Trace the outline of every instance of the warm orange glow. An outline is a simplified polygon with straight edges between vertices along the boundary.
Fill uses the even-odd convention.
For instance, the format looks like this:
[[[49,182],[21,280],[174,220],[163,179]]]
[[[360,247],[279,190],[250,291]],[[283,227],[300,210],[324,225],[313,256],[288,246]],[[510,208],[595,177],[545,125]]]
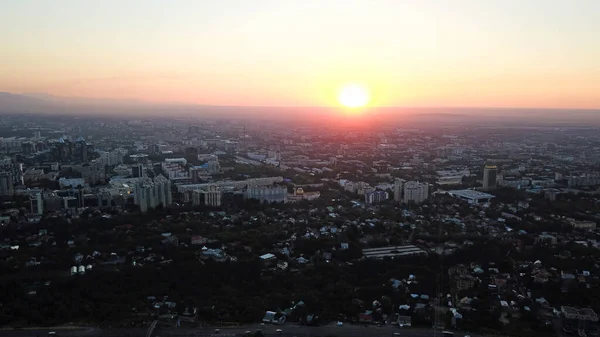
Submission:
[[[343,87],[340,91],[338,95],[338,99],[339,103],[348,108],[357,108],[366,106],[370,100],[370,96],[369,92],[367,88],[360,85],[354,84],[350,84]]]

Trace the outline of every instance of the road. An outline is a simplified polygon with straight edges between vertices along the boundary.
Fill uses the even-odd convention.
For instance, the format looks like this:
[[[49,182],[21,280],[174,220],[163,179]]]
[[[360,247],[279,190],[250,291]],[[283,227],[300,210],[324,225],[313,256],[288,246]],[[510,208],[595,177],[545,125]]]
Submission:
[[[157,329],[154,337],[181,337],[204,336],[242,336],[249,330],[252,334],[260,328],[265,336],[310,337],[336,336],[341,337],[375,337],[394,336],[394,333],[400,333],[400,336],[411,337],[432,337],[434,332],[430,329],[399,328],[391,325],[381,327],[371,326],[367,327],[359,325],[351,325],[347,324],[343,326],[330,325],[315,327],[310,327],[297,325],[269,326],[270,325],[261,328],[259,324],[255,325],[231,328],[220,328],[219,334],[215,334],[215,328],[189,328],[167,329],[163,328]],[[463,337],[465,334],[456,333],[456,337]],[[276,332],[281,328],[281,333]],[[472,337],[478,337],[480,336],[470,335]],[[437,335],[441,337],[441,332]]]
[[[351,325],[347,324],[343,326],[329,325],[317,327],[310,327],[297,325],[269,326],[262,327],[258,324],[228,328],[218,328],[220,333],[214,333],[217,327],[205,328],[188,328],[184,327],[178,328],[170,328],[161,327],[156,329],[152,337],[183,337],[206,336],[223,337],[244,336],[247,331],[254,333],[261,328],[265,336],[300,337],[323,337],[327,336],[348,337],[377,337],[392,336],[397,333],[404,337],[432,337],[434,332],[430,329],[398,328],[390,325],[381,327],[372,326],[368,327],[357,325]],[[88,328],[84,329],[53,330],[49,329],[21,330],[0,330],[0,337],[47,337],[49,331],[56,331],[59,337],[144,337],[146,330],[141,328],[103,329]],[[456,332],[455,337],[462,337],[466,334]],[[277,329],[281,329],[282,333],[278,333]],[[472,337],[480,337],[482,336],[470,335]]]
[[[110,329],[88,328],[50,328],[46,329],[42,328],[33,328],[35,329],[0,330],[0,337],[48,337],[48,333],[51,331],[57,332],[58,337],[144,337],[147,330],[146,328],[126,328]]]

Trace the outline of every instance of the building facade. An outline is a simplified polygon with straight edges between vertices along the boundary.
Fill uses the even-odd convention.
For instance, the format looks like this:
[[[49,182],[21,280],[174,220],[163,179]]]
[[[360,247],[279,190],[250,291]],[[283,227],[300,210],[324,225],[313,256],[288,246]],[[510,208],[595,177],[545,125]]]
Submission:
[[[394,191],[393,189],[394,195],[394,201],[400,203],[403,201],[402,198],[404,185],[405,181],[402,179],[396,179],[394,183]]]
[[[484,167],[483,180],[483,189],[486,190],[490,190],[496,188],[497,182],[497,167],[493,165],[487,165]]]
[[[389,196],[387,192],[383,191],[373,191],[365,194],[365,203],[368,204],[375,204],[383,202],[389,198]]]
[[[222,191],[221,190],[218,186],[214,185],[211,185],[205,193],[205,205],[212,207],[217,207],[221,206],[222,195]]]
[[[146,178],[142,178],[135,184],[134,195],[134,203],[139,206],[142,212],[146,212],[149,208],[153,208],[159,205],[167,206],[172,204],[171,181],[161,175],[159,175],[153,180]]]
[[[287,187],[283,186],[283,187],[276,186],[272,187],[268,186],[259,186],[249,185],[244,195],[246,199],[257,199],[263,202],[271,203],[274,202],[287,202]]]
[[[11,173],[9,172],[0,172],[0,196],[12,196],[14,193],[13,177]]]
[[[403,202],[408,204],[409,203],[414,203],[419,204],[423,202],[429,198],[429,184],[425,183],[421,183],[417,181],[409,181],[404,184],[403,194],[404,194],[403,198]]]

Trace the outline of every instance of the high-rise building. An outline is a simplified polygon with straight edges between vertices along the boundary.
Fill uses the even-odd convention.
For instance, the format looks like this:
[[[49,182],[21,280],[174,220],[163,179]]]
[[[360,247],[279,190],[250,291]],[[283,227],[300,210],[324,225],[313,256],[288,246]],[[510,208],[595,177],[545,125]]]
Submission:
[[[43,213],[43,204],[42,193],[38,192],[34,195],[30,195],[29,200],[30,198],[30,209],[32,214],[42,215]]]
[[[131,176],[134,178],[143,178],[144,176],[144,168],[143,164],[141,164],[137,163],[132,166],[132,171]]]
[[[14,186],[13,178],[12,174],[9,172],[0,172],[0,196],[12,196],[14,193],[14,189],[13,184]]]
[[[375,204],[380,203],[388,199],[389,197],[388,193],[384,191],[372,191],[365,194],[365,203],[368,204]]]
[[[214,161],[209,161],[207,164],[208,172],[211,174],[215,174],[220,172],[220,165],[218,161],[216,161],[212,160]]]
[[[394,201],[400,203],[402,202],[402,194],[405,181],[402,179],[396,179],[394,183],[394,191],[393,189],[394,195]]]
[[[101,152],[100,155],[99,161],[102,165],[107,166],[115,166],[123,163],[123,159],[124,155],[121,151],[115,150],[116,151],[106,152]]]
[[[212,186],[209,186],[207,191],[204,192],[204,204],[211,207],[217,207],[221,206],[222,194],[221,188],[215,185],[210,185]]]
[[[52,151],[51,152],[53,155],[55,160],[61,161],[73,161],[84,162],[84,163],[88,161],[88,153],[93,150],[93,146],[85,141],[82,137],[78,137],[75,141],[70,141],[68,137],[63,136],[53,143]]]
[[[416,181],[409,181],[404,184],[403,194],[403,202],[408,204],[412,202],[417,204],[421,203],[429,198],[429,184],[425,183],[421,183]]]
[[[84,138],[80,136],[75,141],[74,146],[75,152],[73,157],[77,160],[84,162],[84,163],[88,161],[88,145]]]
[[[23,163],[8,163],[6,164],[0,164],[0,172],[5,172],[11,175],[13,183],[14,184],[19,185],[23,185],[24,183]]]
[[[158,203],[166,207],[172,204],[172,200],[171,181],[162,175],[160,174],[154,179],[155,191]]]
[[[158,144],[151,144],[148,149],[151,154],[159,154],[160,152],[160,148]]]
[[[172,199],[171,182],[162,175],[158,175],[154,180],[147,178],[140,178],[138,182],[135,184],[134,197],[134,203],[140,206],[140,211],[145,212],[150,208],[154,208],[161,204],[167,206],[172,204]]]
[[[487,165],[484,167],[483,182],[483,188],[484,190],[488,190],[496,188],[497,182],[497,167],[494,165]]]

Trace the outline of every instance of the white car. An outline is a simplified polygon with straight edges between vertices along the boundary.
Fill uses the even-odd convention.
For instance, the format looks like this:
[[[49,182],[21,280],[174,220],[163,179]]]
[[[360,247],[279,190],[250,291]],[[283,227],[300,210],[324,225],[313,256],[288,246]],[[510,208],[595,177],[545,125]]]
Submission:
[[[336,325],[339,326],[343,326],[343,322],[339,321],[338,321]]]
[[[276,332],[278,333],[282,333],[282,329],[277,329]]]

